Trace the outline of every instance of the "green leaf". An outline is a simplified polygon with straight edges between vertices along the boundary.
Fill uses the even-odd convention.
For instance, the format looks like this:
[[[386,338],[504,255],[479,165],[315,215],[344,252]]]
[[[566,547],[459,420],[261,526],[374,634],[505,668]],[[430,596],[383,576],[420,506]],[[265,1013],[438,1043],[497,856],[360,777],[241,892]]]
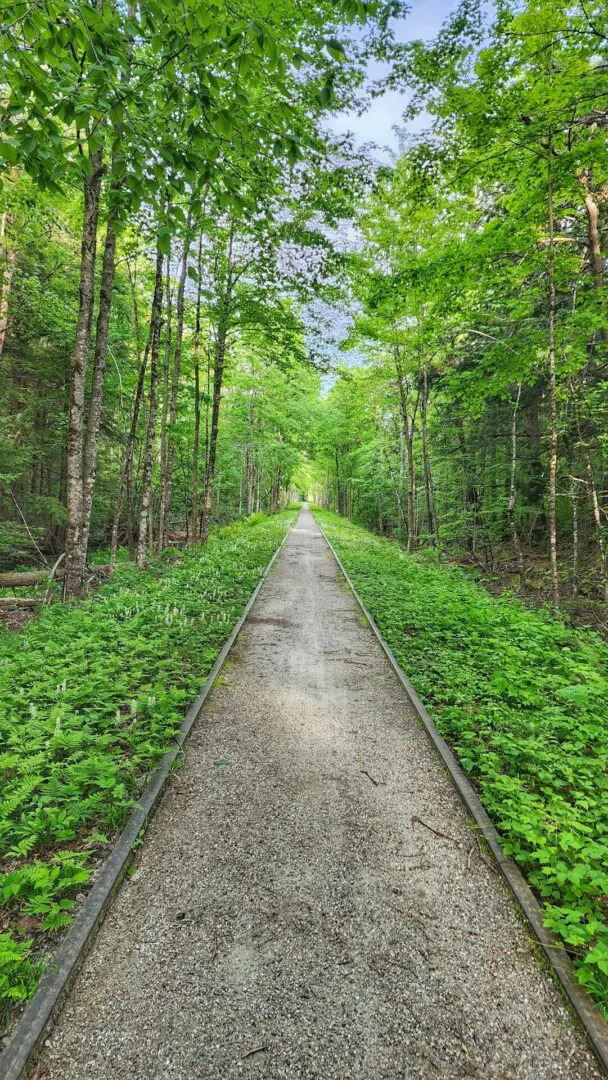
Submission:
[[[333,58],[339,61],[346,59],[346,53],[344,47],[341,42],[334,38],[325,40],[325,45],[328,51]]]

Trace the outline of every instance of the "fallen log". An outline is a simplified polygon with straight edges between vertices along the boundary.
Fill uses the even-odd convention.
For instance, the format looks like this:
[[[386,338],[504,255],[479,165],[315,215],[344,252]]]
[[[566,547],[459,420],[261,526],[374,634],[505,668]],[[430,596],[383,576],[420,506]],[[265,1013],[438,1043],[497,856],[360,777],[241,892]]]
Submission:
[[[0,588],[12,588],[31,587],[43,582],[64,579],[65,569],[57,569],[53,576],[51,570],[44,570],[37,571],[15,572],[0,572]],[[94,577],[110,571],[109,563],[101,565],[87,565],[86,574]]]
[[[25,608],[40,605],[45,601],[40,597],[0,597],[0,609],[11,608]]]
[[[49,580],[51,576],[50,570],[43,570],[39,571],[17,572],[8,572],[0,573],[0,588],[13,587],[29,587],[34,586],[41,582]],[[57,576],[60,576],[60,571]]]

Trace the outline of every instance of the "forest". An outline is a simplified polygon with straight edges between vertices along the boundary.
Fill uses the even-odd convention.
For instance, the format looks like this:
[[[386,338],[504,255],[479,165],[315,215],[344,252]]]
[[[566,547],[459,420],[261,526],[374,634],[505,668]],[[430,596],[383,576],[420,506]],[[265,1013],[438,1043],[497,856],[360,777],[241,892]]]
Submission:
[[[2,461],[0,557],[5,570],[66,559],[58,570],[66,598],[82,592],[89,552],[108,547],[111,566],[123,547],[139,564],[171,542],[205,540],[211,523],[278,507],[292,488],[402,541],[409,551],[430,545],[469,560],[489,575],[604,626],[602,602],[607,600],[604,208],[608,199],[603,11],[539,4],[498,6],[489,26],[472,4],[461,5],[434,42],[397,43],[389,28],[399,8],[347,5],[332,39],[325,16],[298,29],[307,49],[293,46],[292,13],[276,12],[275,24],[218,22],[219,12],[169,26],[159,12],[50,5],[21,15],[18,3],[6,31],[0,324]],[[345,106],[365,107],[365,65],[370,56],[390,61],[386,84],[407,90],[410,116],[423,111],[429,127],[404,139],[395,164],[378,166],[372,152],[324,130],[323,116]],[[341,319],[345,330],[328,345],[322,329]]]
[[[247,5],[97,0],[7,0],[2,6],[0,185],[0,602],[3,705],[0,769],[7,796],[0,814],[2,911],[0,917],[0,1005],[31,996],[41,970],[32,939],[68,924],[74,897],[138,792],[139,780],[160,754],[302,499],[368,530],[389,544],[381,559],[415,556],[420,588],[451,588],[449,603],[470,621],[447,626],[441,642],[470,641],[474,617],[497,645],[466,672],[480,695],[469,703],[455,661],[429,675],[429,640],[420,653],[408,638],[401,660],[421,669],[420,692],[445,712],[444,727],[539,895],[548,897],[550,924],[580,957],[588,953],[581,980],[608,1010],[606,690],[608,674],[608,9],[597,0],[460,0],[432,40],[404,40],[396,30],[409,11],[403,0],[249,1]],[[356,114],[396,89],[402,96],[398,153],[387,155],[331,128],[336,114]],[[555,708],[542,717],[548,744],[571,768],[550,785],[554,813],[543,816],[538,775],[525,779],[539,750],[538,729],[526,744],[515,709],[538,708],[543,685],[553,686]],[[505,641],[523,641],[495,688],[514,711],[464,737]],[[504,754],[503,771],[535,789],[529,829],[511,824],[520,806],[495,762]],[[536,656],[538,680],[520,701],[517,688],[530,655]],[[363,535],[330,515],[324,519],[346,546]],[[555,806],[573,784],[577,813]],[[366,602],[385,604],[379,577]],[[491,622],[504,600],[517,615]],[[387,636],[395,610],[389,596],[384,611]],[[50,732],[56,753],[42,764]],[[545,849],[543,828],[558,839]]]

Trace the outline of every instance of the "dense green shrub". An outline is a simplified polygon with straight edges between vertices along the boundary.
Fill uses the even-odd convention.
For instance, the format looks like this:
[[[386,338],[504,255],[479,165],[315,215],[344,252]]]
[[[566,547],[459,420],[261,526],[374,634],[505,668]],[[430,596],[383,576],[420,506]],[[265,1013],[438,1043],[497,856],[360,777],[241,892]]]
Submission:
[[[574,954],[578,976],[608,1015],[608,647],[591,631],[573,630],[547,612],[530,611],[510,597],[495,598],[463,571],[438,564],[435,559],[407,556],[397,544],[379,538],[331,514],[318,511],[318,517],[385,638],[474,783],[482,801],[502,835],[504,849],[516,859],[543,903],[546,922]]]

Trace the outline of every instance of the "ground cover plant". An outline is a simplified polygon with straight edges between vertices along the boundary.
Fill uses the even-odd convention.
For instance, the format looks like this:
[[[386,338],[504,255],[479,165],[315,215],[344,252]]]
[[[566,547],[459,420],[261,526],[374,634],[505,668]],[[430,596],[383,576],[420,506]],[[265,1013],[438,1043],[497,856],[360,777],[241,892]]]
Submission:
[[[166,551],[144,574],[131,565],[120,565],[109,583],[81,603],[47,608],[21,635],[0,634],[0,1021],[6,1026],[13,1003],[32,995],[42,969],[41,954],[50,936],[70,922],[75,902],[112,837],[135,803],[148,775],[170,743],[190,700],[195,696],[266,565],[296,515],[290,509],[267,519],[261,515],[214,532],[205,546],[184,552]]]
[[[515,858],[543,903],[546,922],[572,954],[578,977],[608,1016],[608,647],[592,631],[574,630],[548,612],[529,610],[512,597],[494,597],[462,570],[440,564],[436,555],[409,556],[397,545],[326,511],[315,512],[392,650],[475,785],[483,803],[501,833],[504,849]]]

